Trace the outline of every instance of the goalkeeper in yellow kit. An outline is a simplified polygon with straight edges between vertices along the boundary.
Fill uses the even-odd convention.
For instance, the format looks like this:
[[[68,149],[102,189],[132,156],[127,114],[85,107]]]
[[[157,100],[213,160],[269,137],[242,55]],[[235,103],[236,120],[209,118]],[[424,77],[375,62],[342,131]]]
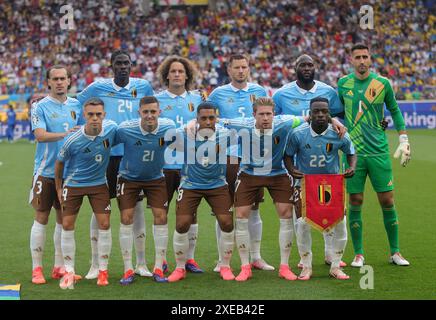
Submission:
[[[344,107],[344,117],[346,126],[357,153],[358,159],[355,174],[352,178],[347,179],[347,191],[349,195],[349,221],[350,231],[354,248],[355,257],[350,266],[361,267],[364,263],[364,254],[362,240],[362,227],[361,208],[364,198],[363,194],[366,178],[368,174],[374,190],[377,192],[378,199],[382,209],[385,228],[387,233],[390,249],[390,262],[399,265],[406,266],[410,263],[400,255],[398,231],[398,218],[394,204],[392,167],[390,158],[387,138],[380,122],[384,117],[384,104],[390,112],[395,126],[399,134],[399,145],[394,155],[395,158],[401,157],[401,165],[406,166],[410,159],[410,149],[404,120],[395,98],[393,90],[388,79],[370,71],[371,59],[369,49],[365,44],[355,44],[351,50],[351,62],[354,66],[355,72],[341,78],[338,82],[338,95]]]

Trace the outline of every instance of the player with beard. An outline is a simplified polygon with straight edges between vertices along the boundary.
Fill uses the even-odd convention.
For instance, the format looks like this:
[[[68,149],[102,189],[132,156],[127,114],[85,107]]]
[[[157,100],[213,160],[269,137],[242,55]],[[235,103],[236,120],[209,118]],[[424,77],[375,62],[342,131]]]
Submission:
[[[320,81],[314,80],[316,71],[315,62],[309,55],[303,54],[297,58],[295,68],[297,76],[297,80],[285,85],[274,93],[273,98],[276,106],[275,111],[276,115],[286,115],[305,116],[309,114],[310,108],[310,101],[315,98],[322,97],[328,100],[330,114],[333,116],[342,112],[342,106],[338,97],[336,90],[330,86]],[[323,234],[325,245],[325,263],[331,265],[331,258],[333,254],[333,232]],[[345,267],[347,263],[340,261],[340,267]],[[299,180],[295,180],[294,187],[299,185]],[[301,270],[303,266],[301,261],[298,266]],[[293,196],[298,199],[298,194]],[[294,218],[295,224],[298,220]],[[298,225],[293,226],[297,229]],[[296,229],[296,234],[298,234]]]

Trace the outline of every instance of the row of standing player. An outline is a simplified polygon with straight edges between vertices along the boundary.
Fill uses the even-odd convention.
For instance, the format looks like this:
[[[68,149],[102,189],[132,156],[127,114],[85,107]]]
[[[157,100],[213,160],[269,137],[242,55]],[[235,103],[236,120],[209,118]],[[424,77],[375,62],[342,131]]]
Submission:
[[[109,108],[108,117],[118,122],[134,117],[138,97],[149,94],[153,91],[145,80],[129,78],[130,66],[130,58],[126,52],[117,52],[112,56],[111,63],[116,77],[92,84],[77,97],[82,103],[89,97],[94,96],[101,97]],[[161,104],[163,116],[173,118],[177,124],[184,123],[195,115],[194,110],[201,100],[201,96],[189,91],[194,79],[194,70],[190,62],[181,58],[173,58],[164,62],[158,72],[162,81],[169,88],[157,96]],[[236,56],[230,61],[228,69],[232,82],[215,90],[209,98],[217,104],[220,115],[226,117],[242,116],[251,114],[251,104],[256,97],[267,95],[265,90],[259,86],[247,82],[249,75],[248,60],[242,56]],[[51,142],[58,141],[66,135],[65,131],[60,133],[50,133],[53,132],[67,130],[74,125],[80,112],[80,104],[65,96],[69,78],[64,69],[53,69],[48,72],[47,77],[51,93],[44,103],[51,104],[53,108],[68,104],[77,109],[62,119],[55,111],[50,120],[39,129],[35,124],[38,120],[49,118],[34,112],[32,119],[38,142]],[[288,103],[277,102],[276,110],[285,112],[284,107],[296,107],[300,104],[298,113],[307,109],[307,99],[317,95],[327,95],[330,101],[330,106],[334,108],[334,89],[313,80],[313,62],[310,57],[302,56],[296,67],[299,81],[289,84],[302,94],[309,94],[301,101],[295,99]],[[41,269],[45,230],[51,203],[41,206],[42,201],[33,201],[36,212],[36,219],[32,228],[31,243],[35,282],[44,282]],[[137,266],[136,271],[142,275],[152,275],[146,268],[144,248],[145,229],[142,206],[138,205],[135,209],[134,221],[135,239],[137,258]],[[255,266],[265,270],[274,269],[260,258],[261,219],[255,207],[250,216],[253,220],[250,228],[252,258]],[[40,164],[53,164],[53,156],[49,157],[47,145],[40,144],[35,163],[35,177],[53,178],[53,169],[43,169]],[[55,233],[56,258],[52,276],[58,279],[62,274],[62,256],[59,243],[61,224],[60,210],[57,210],[57,223]],[[91,224],[91,235],[93,251],[93,263],[87,278],[97,277],[97,251],[98,228],[94,218]],[[115,186],[117,168],[122,152],[114,147],[108,171],[108,179],[110,186]],[[179,169],[169,167],[166,175],[168,192],[171,196],[179,183]],[[44,183],[34,178],[34,193],[41,196],[42,191],[50,193],[50,187],[42,187]],[[193,250],[199,226],[193,221],[190,231],[190,244]],[[193,258],[192,249],[192,271],[201,271]],[[326,240],[326,262],[329,262],[329,252],[331,248]],[[55,197],[49,196],[49,200],[58,208]],[[55,117],[59,123],[56,130],[54,121]],[[44,108],[48,114],[50,108]],[[231,111],[232,115],[225,115]],[[55,146],[59,149],[59,142]]]

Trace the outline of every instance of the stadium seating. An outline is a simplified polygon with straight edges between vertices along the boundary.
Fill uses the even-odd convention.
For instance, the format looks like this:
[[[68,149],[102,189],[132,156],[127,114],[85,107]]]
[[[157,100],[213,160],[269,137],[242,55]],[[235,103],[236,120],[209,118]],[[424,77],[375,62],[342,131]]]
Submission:
[[[220,5],[216,12],[204,7],[178,7],[174,8],[154,6],[148,16],[143,15],[137,6],[137,1],[91,1],[77,0],[73,2],[75,30],[61,30],[59,23],[61,18],[60,5],[53,1],[40,1],[22,0],[0,2],[0,94],[44,92],[44,77],[46,68],[53,63],[63,63],[71,66],[74,75],[72,93],[81,91],[85,86],[100,77],[110,76],[109,57],[114,49],[125,49],[130,52],[135,65],[132,74],[151,80],[155,89],[160,87],[153,75],[158,65],[167,55],[175,53],[191,58],[197,62],[202,72],[198,80],[198,87],[210,90],[226,81],[225,63],[229,54],[235,52],[248,52],[253,59],[252,79],[272,90],[295,78],[293,64],[296,56],[304,52],[315,55],[319,62],[319,79],[335,86],[338,77],[351,71],[347,58],[348,50],[353,42],[364,41],[372,47],[375,69],[390,78],[399,97],[405,99],[435,99],[435,78],[432,51],[436,38],[434,30],[435,17],[430,8],[432,1],[413,0],[376,3],[374,7],[375,16],[374,30],[364,30],[359,27],[359,4],[353,0],[335,1],[314,1],[292,0],[270,1],[251,0],[231,1],[233,6]],[[219,5],[230,1],[218,1]]]

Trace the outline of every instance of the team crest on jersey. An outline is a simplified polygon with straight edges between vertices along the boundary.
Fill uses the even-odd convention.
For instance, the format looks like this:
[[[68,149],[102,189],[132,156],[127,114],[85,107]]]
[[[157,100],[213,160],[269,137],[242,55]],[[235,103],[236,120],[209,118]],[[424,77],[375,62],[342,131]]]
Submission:
[[[134,87],[131,92],[133,98],[136,98],[137,96],[137,91],[135,87]]]
[[[172,107],[169,105],[167,105],[164,109],[164,111],[168,111],[172,110]]]
[[[73,120],[77,120],[76,119],[77,116],[75,111],[71,111],[71,116]]]
[[[188,102],[188,110],[191,112],[195,111],[194,110],[194,105],[191,101],[189,104]]]
[[[162,138],[159,138],[159,146],[164,146],[165,144],[165,142],[164,137],[160,137]]]
[[[277,136],[275,137],[274,138],[274,142],[277,146],[280,142],[280,138],[281,137]]]
[[[105,139],[103,142],[104,149],[105,147],[106,149],[110,147],[110,144],[109,139]]]
[[[251,103],[254,103],[256,100],[256,95],[252,94],[251,93],[250,98]]]
[[[333,144],[331,143],[327,143],[326,146],[326,150],[327,152],[331,152],[333,147]]]

